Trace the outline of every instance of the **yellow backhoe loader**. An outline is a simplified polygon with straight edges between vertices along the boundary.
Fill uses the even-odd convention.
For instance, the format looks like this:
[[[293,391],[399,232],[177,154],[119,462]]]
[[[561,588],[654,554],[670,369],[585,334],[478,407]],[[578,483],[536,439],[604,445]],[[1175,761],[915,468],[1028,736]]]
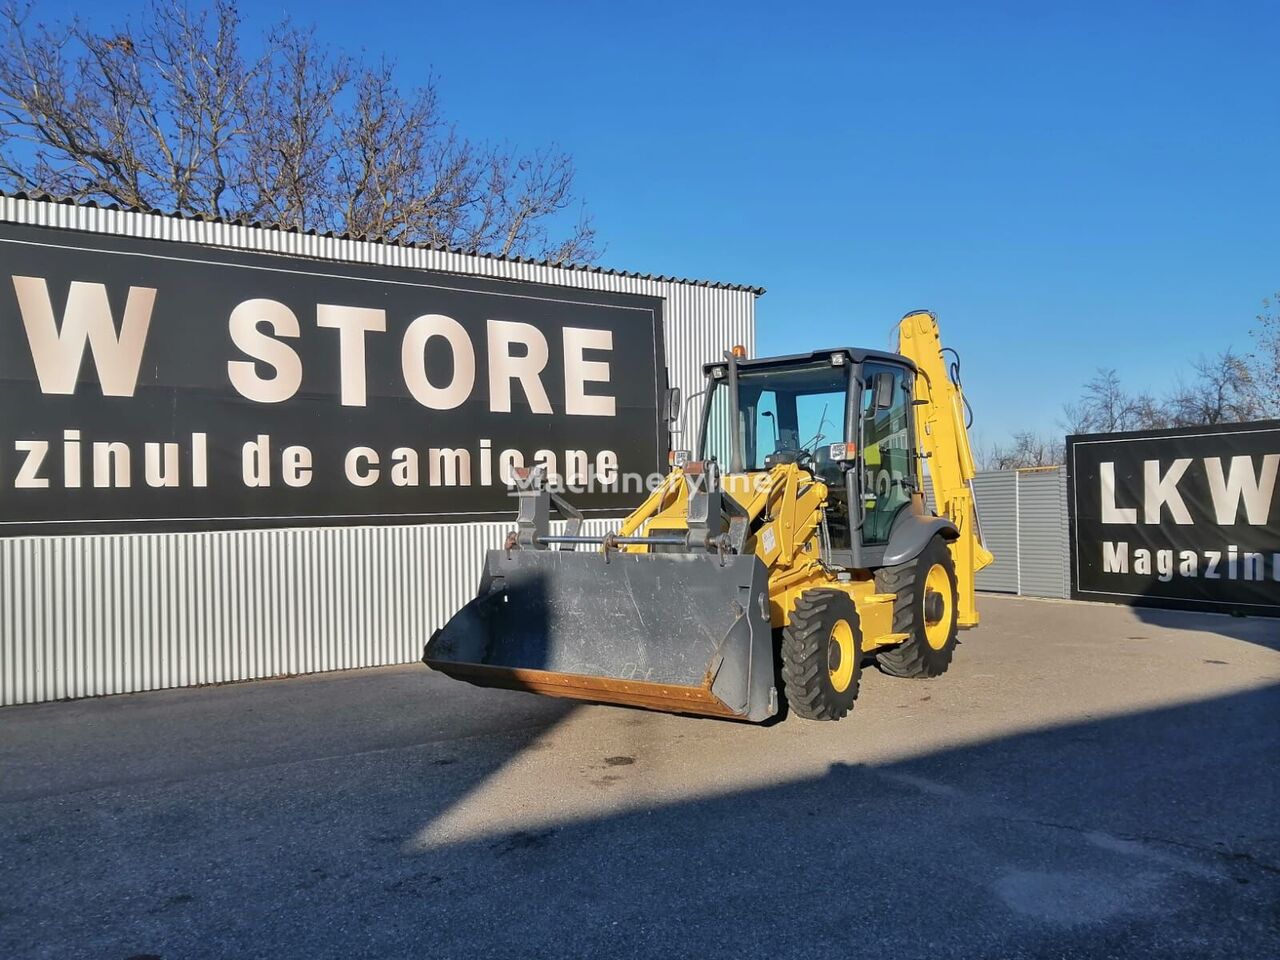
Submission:
[[[583,536],[581,515],[535,471],[521,475],[517,527],[502,548],[488,552],[478,595],[427,641],[423,659],[430,667],[475,684],[678,712],[764,721],[779,712],[781,693],[793,714],[816,720],[840,720],[855,702],[863,662],[873,658],[883,672],[902,677],[937,677],[949,667],[960,629],[978,625],[973,574],[994,559],[982,544],[971,484],[974,471],[957,363],[948,366],[933,314],[914,311],[898,324],[898,353],[842,347],[783,357],[748,359],[738,347],[707,367],[697,451],[673,451],[673,468],[658,488],[612,534]],[[937,514],[925,508],[925,478],[932,484]],[[552,510],[565,518],[564,533],[552,533]]]

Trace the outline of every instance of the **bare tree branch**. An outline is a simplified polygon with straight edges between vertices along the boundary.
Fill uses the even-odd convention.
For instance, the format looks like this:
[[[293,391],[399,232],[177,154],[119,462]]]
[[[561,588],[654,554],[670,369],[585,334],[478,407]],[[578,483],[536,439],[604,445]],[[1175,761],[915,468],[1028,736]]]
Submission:
[[[1272,297],[1263,300],[1263,311],[1255,319],[1255,327],[1251,332],[1255,347],[1245,359],[1255,386],[1259,404],[1265,416],[1280,417],[1280,314],[1275,307],[1280,300],[1280,292]]]
[[[34,21],[32,4],[9,1],[0,10],[5,39],[0,46],[0,182],[11,188],[184,213],[274,222],[280,225],[562,261],[594,259],[595,230],[574,192],[574,167],[568,155],[553,147],[524,154],[509,146],[474,144],[458,134],[441,112],[434,79],[406,92],[397,84],[394,65],[383,60],[368,66],[319,42],[313,31],[284,22],[265,35],[259,60],[246,59],[240,43],[241,22],[235,0],[215,0],[201,9],[153,1],[136,21],[99,34],[78,20],[52,27]]]
[[[979,469],[990,470],[1004,470],[1061,465],[1064,461],[1064,440],[1060,437],[1046,436],[1030,431],[1018,431],[1007,445],[994,444],[978,453]]]

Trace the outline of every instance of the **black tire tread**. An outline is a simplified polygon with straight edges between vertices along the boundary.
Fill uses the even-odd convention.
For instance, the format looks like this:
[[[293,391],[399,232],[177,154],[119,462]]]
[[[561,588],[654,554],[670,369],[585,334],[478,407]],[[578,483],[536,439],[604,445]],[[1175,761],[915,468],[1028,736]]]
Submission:
[[[856,646],[860,647],[861,636],[856,608],[847,594],[840,590],[814,589],[806,591],[798,598],[790,620],[782,632],[781,649],[781,674],[788,706],[799,716],[814,720],[838,720],[847,715],[856,697],[859,680],[859,669],[856,664],[849,689],[842,694],[835,693],[831,688],[827,675],[827,643],[833,619],[847,619],[853,628]]]
[[[918,595],[928,571],[935,563],[941,563],[950,571],[953,585],[955,581],[954,563],[944,541],[936,536],[915,559],[904,564],[880,569],[876,573],[877,588],[881,593],[895,593],[893,621],[893,632],[908,633],[909,637],[899,645],[882,650],[877,654],[876,663],[881,671],[894,677],[924,679],[937,677],[946,672],[953,658],[956,640],[954,627],[949,643],[940,650],[931,649],[925,637],[923,618],[923,598]]]

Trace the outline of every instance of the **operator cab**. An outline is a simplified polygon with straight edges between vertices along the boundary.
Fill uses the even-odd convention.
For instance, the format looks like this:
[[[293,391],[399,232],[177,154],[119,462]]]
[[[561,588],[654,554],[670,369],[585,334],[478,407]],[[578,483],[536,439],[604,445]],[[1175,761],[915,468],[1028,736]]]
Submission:
[[[748,360],[728,353],[723,361],[704,366],[707,382],[697,454],[698,459],[715,458],[726,475],[726,490],[737,490],[734,477],[767,471],[779,463],[796,463],[828,486],[826,517],[831,562],[838,566],[864,569],[878,565],[895,522],[902,511],[924,512],[913,410],[915,365],[899,354],[839,347],[800,355]]]

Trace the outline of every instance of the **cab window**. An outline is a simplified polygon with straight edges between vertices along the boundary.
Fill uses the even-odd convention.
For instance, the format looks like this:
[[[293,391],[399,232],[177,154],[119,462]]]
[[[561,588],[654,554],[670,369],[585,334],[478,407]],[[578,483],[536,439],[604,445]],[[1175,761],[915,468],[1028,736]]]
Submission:
[[[914,477],[915,461],[911,439],[912,406],[907,372],[904,368],[888,364],[866,363],[863,367],[863,388],[860,407],[860,440],[864,518],[862,528],[864,544],[886,543],[894,521],[899,511],[909,503],[916,486]]]
[[[738,424],[729,423],[729,393],[727,379],[718,382],[712,393],[703,444],[703,456],[714,456],[726,470],[731,462],[731,439],[735,429],[741,437],[745,471],[765,470],[765,459],[778,451],[806,452],[812,456],[820,447],[844,440],[843,429],[847,391],[847,368],[824,363],[784,369],[740,369],[738,376]]]

